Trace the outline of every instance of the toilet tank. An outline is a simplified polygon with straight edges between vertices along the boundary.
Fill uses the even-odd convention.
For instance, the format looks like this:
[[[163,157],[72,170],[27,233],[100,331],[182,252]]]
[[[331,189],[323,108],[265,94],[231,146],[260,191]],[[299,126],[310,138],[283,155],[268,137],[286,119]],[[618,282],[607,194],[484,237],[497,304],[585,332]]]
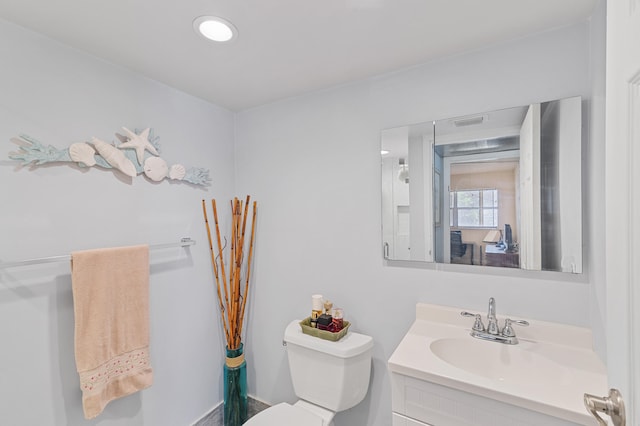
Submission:
[[[356,405],[363,400],[368,390],[371,370],[371,357],[373,345],[372,337],[352,332],[348,332],[343,338],[336,342],[325,340],[302,333],[298,319],[288,325],[285,331],[284,339],[286,343],[290,370],[295,393],[299,398],[328,409],[335,412],[346,410]]]

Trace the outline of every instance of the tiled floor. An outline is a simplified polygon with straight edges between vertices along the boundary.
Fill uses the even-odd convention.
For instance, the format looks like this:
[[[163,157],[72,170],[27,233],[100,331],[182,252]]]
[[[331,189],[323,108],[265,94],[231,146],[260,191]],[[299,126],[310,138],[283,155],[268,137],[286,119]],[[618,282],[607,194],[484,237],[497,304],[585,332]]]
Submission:
[[[192,426],[224,426],[223,421],[223,404],[220,404],[210,413],[202,419]],[[249,397],[248,400],[248,417],[250,418],[254,415],[270,406],[262,402]]]

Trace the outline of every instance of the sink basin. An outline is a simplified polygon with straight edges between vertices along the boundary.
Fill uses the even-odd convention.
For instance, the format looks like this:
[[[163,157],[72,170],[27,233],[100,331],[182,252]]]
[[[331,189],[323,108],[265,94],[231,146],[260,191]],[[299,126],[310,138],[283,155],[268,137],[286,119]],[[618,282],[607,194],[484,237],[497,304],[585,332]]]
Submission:
[[[556,384],[569,382],[570,378],[567,368],[561,364],[553,361],[531,350],[534,345],[516,346],[481,340],[466,336],[462,338],[443,338],[432,341],[430,347],[431,352],[445,362],[455,367],[476,375],[503,382],[548,384],[551,379]]]
[[[465,317],[460,317],[460,308],[423,304],[417,304],[416,319],[390,358],[388,364],[392,374],[424,382],[433,387],[429,397],[424,397],[424,401],[432,401],[434,395],[440,395],[442,389],[462,391],[464,395],[473,395],[579,424],[593,425],[593,419],[584,407],[583,393],[604,394],[608,391],[606,369],[592,347],[592,338],[590,330],[568,325],[533,320],[528,328],[518,329],[518,345],[509,345],[475,338],[470,335],[472,323]],[[551,424],[543,421],[529,424]]]

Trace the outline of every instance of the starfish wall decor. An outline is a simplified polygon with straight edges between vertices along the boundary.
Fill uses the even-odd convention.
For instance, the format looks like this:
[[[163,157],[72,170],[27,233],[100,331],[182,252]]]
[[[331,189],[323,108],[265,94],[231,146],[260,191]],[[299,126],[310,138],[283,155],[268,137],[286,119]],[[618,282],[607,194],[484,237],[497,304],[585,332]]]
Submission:
[[[81,167],[91,167],[95,166],[115,169],[132,178],[142,173],[151,180],[158,182],[167,178],[171,180],[188,182],[192,184],[205,186],[210,183],[209,171],[202,168],[192,168],[186,169],[182,164],[174,164],[169,167],[166,161],[160,157],[160,145],[150,128],[135,132],[123,127],[125,135],[115,133],[120,143],[115,145],[93,137],[90,142],[80,142],[74,143],[65,149],[59,149],[50,145],[46,146],[37,140],[24,134],[10,140],[19,145],[21,151],[8,154],[10,159],[22,161],[23,165],[31,164],[37,166],[53,162],[75,162]]]

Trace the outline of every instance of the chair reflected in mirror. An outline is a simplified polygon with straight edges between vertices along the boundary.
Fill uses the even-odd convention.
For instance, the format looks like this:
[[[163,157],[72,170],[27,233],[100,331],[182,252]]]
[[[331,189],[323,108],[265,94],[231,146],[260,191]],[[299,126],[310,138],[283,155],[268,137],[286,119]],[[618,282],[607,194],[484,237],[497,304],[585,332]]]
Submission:
[[[467,243],[463,242],[462,237],[462,231],[456,230],[458,231],[450,231],[450,262],[453,263],[469,264],[472,265],[474,264],[474,243]]]

